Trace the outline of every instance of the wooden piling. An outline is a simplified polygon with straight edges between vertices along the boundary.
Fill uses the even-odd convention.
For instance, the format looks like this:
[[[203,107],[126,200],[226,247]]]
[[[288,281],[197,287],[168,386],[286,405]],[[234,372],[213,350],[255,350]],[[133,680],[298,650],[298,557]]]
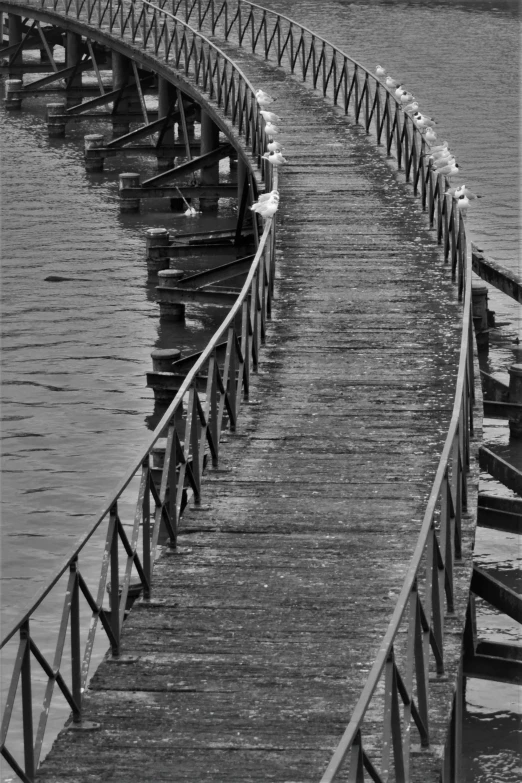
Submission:
[[[165,301],[159,301],[160,313],[160,318],[164,318],[173,321],[183,321],[185,317],[185,305],[182,303],[173,303]],[[158,276],[159,286],[164,288],[175,287],[179,281],[185,277],[185,273],[181,270],[167,269],[158,272]]]
[[[148,274],[151,277],[157,276],[160,271],[169,269],[169,256],[165,255],[163,249],[169,245],[170,239],[169,231],[165,228],[150,228],[145,231],[146,241],[146,258]]]
[[[105,140],[103,135],[99,134],[89,134],[84,137],[85,149],[85,170],[90,173],[103,171],[104,163],[104,153],[99,149],[105,147]]]
[[[514,363],[509,368],[509,374],[510,378],[509,389],[509,402],[518,404],[522,406],[522,367],[522,363]],[[511,413],[509,420],[509,425],[511,437],[516,438],[522,438],[522,407],[519,413]]]
[[[473,317],[478,351],[488,352],[489,348],[488,313],[488,288],[486,284],[480,281],[473,281],[472,286],[472,295]]]
[[[118,52],[112,51],[112,58],[113,84],[113,90],[117,90],[126,87],[130,79],[131,65],[128,58]],[[116,138],[128,134],[130,127],[129,121],[119,117],[118,114],[129,114],[129,96],[122,96],[118,102],[116,111],[113,116],[112,120],[113,130],[113,137]]]
[[[23,30],[22,17],[15,14],[8,14],[8,25],[9,37],[8,44],[10,47],[22,43]],[[23,63],[23,54],[21,49],[17,54],[11,55],[9,58],[9,66],[21,66]]]
[[[5,106],[6,110],[17,110],[21,109],[22,99],[22,80],[18,79],[8,79],[5,83]]]
[[[125,213],[139,212],[140,208],[140,199],[135,197],[129,198],[124,198],[121,193],[122,190],[126,188],[140,188],[140,175],[137,173],[121,173],[119,177],[120,207],[120,212]]]
[[[65,136],[66,122],[67,117],[66,112],[66,106],[65,102],[57,102],[53,103],[47,104],[47,118],[48,136],[51,138],[62,138]]]
[[[176,94],[175,87],[167,80],[160,76],[158,78],[158,120],[168,116],[174,103]],[[160,145],[157,154],[157,162],[158,170],[168,169],[174,167],[174,157],[165,153]],[[174,146],[174,124],[172,123],[163,134],[162,139],[162,145],[170,146]]]
[[[82,56],[82,40],[81,35],[73,32],[67,31],[65,44],[66,54],[66,67],[72,67],[80,64]],[[74,73],[67,82],[67,89],[81,88],[82,84],[82,71],[78,68],[78,72]],[[71,100],[75,102],[76,98]]]
[[[166,405],[170,404],[177,391],[175,384],[168,382],[174,379],[174,374],[172,371],[172,366],[173,362],[178,361],[183,357],[179,349],[155,349],[151,352],[152,364],[152,373],[147,373],[147,386],[153,389],[156,404]],[[161,373],[161,377],[157,376]]]
[[[219,145],[219,129],[210,116],[205,111],[201,111],[201,143],[200,154],[203,155],[216,149]],[[200,182],[204,185],[214,185],[219,184],[219,162],[215,162],[201,169],[200,176]],[[202,212],[216,212],[218,205],[218,198],[200,198],[200,208]]]

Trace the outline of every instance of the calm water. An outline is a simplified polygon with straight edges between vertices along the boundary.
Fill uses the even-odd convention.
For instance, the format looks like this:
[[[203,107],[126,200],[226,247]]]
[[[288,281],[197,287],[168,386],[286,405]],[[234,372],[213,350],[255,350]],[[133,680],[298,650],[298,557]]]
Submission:
[[[45,99],[26,101],[22,113],[8,115],[0,108],[2,211],[2,538],[2,598],[4,621],[8,622],[44,582],[88,525],[146,437],[154,397],[145,385],[145,372],[151,367],[150,352],[155,346],[193,349],[206,341],[218,314],[193,310],[184,328],[160,329],[152,288],[146,284],[143,229],[155,225],[187,230],[187,219],[157,210],[128,218],[119,215],[116,188],[117,172],[128,167],[112,159],[107,174],[86,177],[83,165],[83,134],[88,130],[78,124],[63,141],[48,141],[44,118]],[[299,19],[372,69],[379,62],[417,96],[421,109],[437,118],[439,139],[448,139],[465,174],[460,180],[484,197],[474,204],[467,221],[469,234],[487,253],[516,271],[520,265],[518,222],[519,204],[518,90],[520,25],[517,2],[460,2],[456,0],[395,2],[334,0],[323,2],[280,0],[271,7]],[[520,690],[471,680],[467,688],[467,781],[508,783],[522,778],[517,715],[522,712]],[[520,568],[520,541],[488,531],[477,534],[478,562],[512,575]],[[513,360],[513,339],[522,334],[519,308],[494,294],[492,306],[508,324],[490,358],[490,369],[503,373]],[[480,630],[490,638],[519,640],[518,628],[483,610]],[[487,437],[508,449],[504,430],[497,426],[487,430]],[[151,161],[134,159],[128,170],[146,171]],[[60,283],[44,282],[50,274],[68,278]],[[200,220],[190,222],[190,227],[202,228]]]

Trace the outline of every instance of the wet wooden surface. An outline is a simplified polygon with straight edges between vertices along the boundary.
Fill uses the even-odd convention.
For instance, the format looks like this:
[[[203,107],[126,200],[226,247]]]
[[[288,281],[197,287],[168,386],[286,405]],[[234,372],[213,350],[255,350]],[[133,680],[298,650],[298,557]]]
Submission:
[[[222,471],[205,474],[204,511],[186,511],[177,554],[165,554],[156,565],[154,595],[160,605],[135,604],[126,623],[122,654],[136,657],[130,664],[103,663],[91,682],[85,719],[101,723],[98,732],[62,733],[39,773],[39,781],[79,783],[90,781],[228,781],[318,781],[350,717],[393,609],[416,539],[452,405],[458,341],[458,313],[447,270],[416,202],[362,132],[311,92],[283,73],[241,54],[241,65],[256,85],[278,98],[273,110],[283,117],[281,138],[288,161],[281,175],[276,300],[259,374],[253,378],[252,403],[243,407],[237,432],[225,435]],[[433,761],[444,737],[449,702],[434,735],[434,750],[421,759],[423,780],[433,779]]]

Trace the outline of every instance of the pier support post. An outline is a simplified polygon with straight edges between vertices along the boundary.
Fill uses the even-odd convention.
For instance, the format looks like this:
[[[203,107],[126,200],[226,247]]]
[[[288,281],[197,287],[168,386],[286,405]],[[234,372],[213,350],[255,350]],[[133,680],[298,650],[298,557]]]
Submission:
[[[18,79],[8,79],[5,83],[5,110],[17,110],[21,108],[22,100],[22,80]]]
[[[201,143],[200,154],[203,155],[216,149],[219,145],[219,129],[207,112],[201,110]],[[200,176],[200,181],[202,185],[215,185],[219,184],[219,162],[217,162],[205,167],[201,169]],[[200,208],[202,212],[215,212],[218,207],[218,198],[200,198]]]
[[[487,305],[488,303],[488,288],[486,284],[480,281],[473,281],[472,286],[472,298],[473,320],[475,328],[477,347],[479,351],[487,352],[489,348],[488,313]]]
[[[112,56],[113,86],[113,90],[121,89],[128,85],[130,77],[131,67],[129,59],[120,53],[113,51]],[[118,111],[124,114],[128,114],[129,110],[129,100],[128,96],[124,96],[119,100],[116,111],[112,118],[113,132],[113,137],[115,138],[128,134],[130,129],[129,120],[118,119]]]
[[[159,75],[158,80],[158,119],[167,117],[175,100],[176,92],[174,85]],[[158,170],[168,169],[174,167],[174,155],[169,155],[160,147],[157,154],[157,162]],[[168,146],[174,146],[174,126],[173,123],[165,132],[162,139],[162,144]]]
[[[81,35],[68,31],[66,34],[66,40],[65,44],[66,52],[66,67],[72,67],[77,65],[81,62],[82,54],[82,40]],[[80,71],[75,73],[67,83],[67,89],[81,88],[82,84],[82,72]]]
[[[67,117],[66,112],[66,104],[62,102],[53,103],[47,104],[47,116],[48,136],[51,138],[61,138],[65,136],[66,122]]]
[[[85,149],[85,168],[88,173],[103,171],[104,163],[104,155],[100,148],[104,148],[105,144],[104,136],[100,134],[89,134],[84,137]]]
[[[146,239],[146,256],[147,268],[149,277],[155,277],[160,271],[169,269],[169,257],[163,254],[163,248],[168,247],[170,240],[169,231],[165,228],[150,228],[145,231]]]
[[[185,317],[185,304],[181,303],[172,303],[164,301],[159,301],[160,313],[160,318],[164,318],[173,321],[183,321]],[[176,287],[177,283],[186,276],[185,271],[169,269],[160,271],[158,273],[159,286],[163,288]]]
[[[139,212],[140,208],[140,200],[138,196],[127,197],[122,195],[122,191],[127,188],[140,188],[140,175],[137,173],[123,173],[119,175],[120,211],[120,212],[125,213]]]
[[[509,387],[509,402],[516,403],[522,405],[522,363],[517,363],[510,366],[509,371],[510,380]],[[512,415],[509,420],[509,425],[511,437],[518,439],[522,438],[522,408],[519,413]]]
[[[154,349],[151,353],[153,372],[172,372],[172,366],[173,362],[180,360],[182,356],[180,349]]]
[[[172,368],[172,363],[182,358],[182,352],[178,349],[155,349],[151,352],[152,364],[152,373],[147,373],[147,386],[153,389],[156,404],[168,406],[172,401],[176,395],[177,391],[172,380],[173,373]],[[154,467],[163,468],[165,449],[165,441],[159,441],[156,454],[153,453],[153,461]],[[160,372],[164,377],[154,376]]]
[[[9,36],[8,43],[9,46],[17,45],[21,43],[23,35],[22,17],[15,14],[7,14]],[[16,55],[11,55],[9,58],[9,66],[21,66],[23,63],[23,54],[22,50]]]

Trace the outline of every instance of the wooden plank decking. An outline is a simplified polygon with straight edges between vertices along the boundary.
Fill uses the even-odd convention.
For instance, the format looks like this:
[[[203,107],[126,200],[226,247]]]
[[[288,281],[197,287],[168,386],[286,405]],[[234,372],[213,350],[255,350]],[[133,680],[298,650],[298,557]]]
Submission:
[[[318,781],[347,722],[383,634],[416,539],[452,403],[458,338],[458,317],[449,275],[415,202],[358,128],[280,70],[241,55],[241,64],[255,84],[278,97],[273,109],[283,117],[281,139],[289,162],[281,176],[277,303],[249,406],[245,406],[238,431],[225,437],[223,471],[206,474],[209,509],[185,512],[178,553],[163,556],[156,566],[154,596],[165,603],[135,605],[126,623],[122,653],[137,658],[129,664],[103,663],[94,677],[87,697],[85,719],[102,724],[98,732],[62,732],[37,778],[48,783],[200,781]]]

